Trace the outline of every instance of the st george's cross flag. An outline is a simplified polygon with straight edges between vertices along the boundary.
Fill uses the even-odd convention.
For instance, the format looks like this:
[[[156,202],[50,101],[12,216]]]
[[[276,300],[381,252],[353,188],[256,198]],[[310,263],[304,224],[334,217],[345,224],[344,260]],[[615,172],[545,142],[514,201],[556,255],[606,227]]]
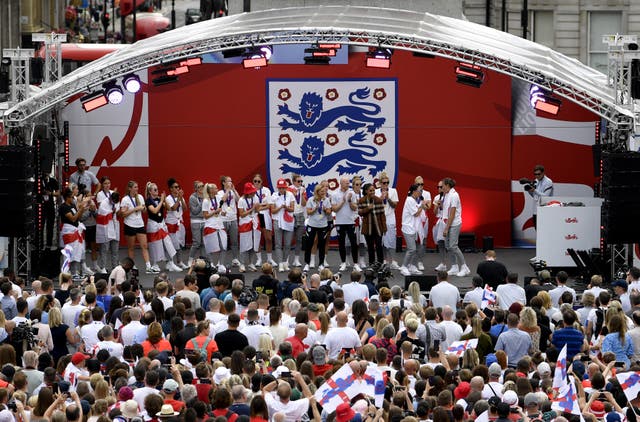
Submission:
[[[493,290],[492,287],[487,284],[485,284],[482,297],[481,308],[484,309],[488,307],[496,304],[496,294]]]
[[[70,265],[73,252],[73,247],[69,244],[62,249],[61,253],[64,258],[63,262],[61,266],[61,272],[64,273],[69,273],[70,271]]]
[[[635,400],[640,392],[640,372],[625,372],[616,374],[616,378],[617,378],[626,396],[629,401]]]
[[[551,408],[560,412],[564,412],[576,415],[580,415],[582,421],[582,416],[577,395],[577,391],[573,377],[564,387],[560,389],[557,396],[552,403]]]
[[[465,340],[452,342],[445,353],[450,354],[454,354],[460,357],[464,354],[465,350],[469,348],[476,348],[478,343],[478,339],[471,339],[469,340]]]
[[[345,364],[329,379],[322,384],[315,393],[315,397],[318,403],[329,413],[333,412],[340,404],[347,403],[354,397],[359,394],[363,394],[370,397],[374,397],[376,406],[382,407],[384,399],[385,385],[382,372],[376,367],[369,366],[361,377],[357,377],[349,365]]]
[[[552,387],[554,390],[559,391],[567,385],[567,346],[566,344],[559,353],[555,369]]]

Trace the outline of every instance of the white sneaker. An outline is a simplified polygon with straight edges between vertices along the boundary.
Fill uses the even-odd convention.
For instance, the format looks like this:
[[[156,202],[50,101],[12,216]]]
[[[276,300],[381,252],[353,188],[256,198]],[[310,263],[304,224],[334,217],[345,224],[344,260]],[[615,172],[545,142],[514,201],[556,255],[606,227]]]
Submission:
[[[367,263],[365,262],[364,258],[361,257],[358,262],[358,264],[361,268],[365,268],[367,267]]]
[[[318,266],[318,270],[321,271],[325,268],[324,265],[322,265],[322,264]]]
[[[258,258],[255,264],[254,263],[255,267],[261,267],[262,265],[262,261],[261,256],[258,256]]]
[[[459,267],[458,265],[453,265],[447,273],[449,274],[447,275],[456,275],[460,272]]]
[[[84,276],[85,275],[90,275],[88,276],[94,275],[94,273],[87,265],[83,263],[82,268]]]
[[[358,272],[362,272],[362,271],[361,267],[357,264],[354,264],[353,269],[354,271]]]
[[[304,269],[303,267],[303,272],[308,272],[310,270],[310,266],[309,264],[305,264]]]
[[[310,261],[310,263],[308,265],[309,268],[315,268],[315,257],[316,256],[312,255]]]
[[[284,271],[288,271],[286,272],[290,271],[289,265],[288,262],[284,262],[283,264],[284,268]]]
[[[232,266],[239,267],[241,266],[241,264],[238,259],[233,259],[232,262]]]
[[[270,259],[267,261],[274,267],[278,265],[275,261],[276,260]]]
[[[400,269],[400,273],[405,276],[410,276],[411,274],[411,273],[408,268],[404,267],[406,266],[402,266],[398,269]]]
[[[177,266],[176,264],[171,261],[169,261],[166,265],[166,270],[172,272],[179,272],[183,271],[181,267]]]
[[[257,271],[257,267],[255,266],[256,265],[250,264],[246,267],[251,271],[253,272]]]
[[[279,272],[283,272],[285,271],[284,264],[285,263],[280,263],[278,266],[278,270]]]
[[[239,272],[242,273],[246,272],[245,266],[241,264],[239,266]]]
[[[340,271],[341,272],[346,270],[347,266],[346,262],[343,262],[339,267],[338,271]]]
[[[154,273],[156,274],[161,272],[161,270],[157,264],[154,264],[151,268],[152,273]]]
[[[292,265],[295,267],[299,267],[302,266],[298,257],[296,257]]]
[[[425,270],[424,269],[424,266],[422,262],[421,261],[419,262],[418,263],[417,269],[421,271]]]
[[[437,271],[446,271],[447,269],[446,265],[442,262],[434,269]]]
[[[330,265],[327,260],[326,257],[324,261],[322,264],[323,267],[325,267],[329,268],[330,266]]]
[[[411,265],[409,268],[411,275],[422,275],[423,273],[415,266]]]
[[[395,261],[395,260],[391,262],[390,267],[391,270],[399,270],[400,268],[400,267],[397,261]]]
[[[472,273],[466,264],[464,264],[456,275],[456,276],[460,277],[464,277],[469,275]]]
[[[188,269],[189,267],[188,265],[181,261],[177,263],[177,265],[184,270]]]

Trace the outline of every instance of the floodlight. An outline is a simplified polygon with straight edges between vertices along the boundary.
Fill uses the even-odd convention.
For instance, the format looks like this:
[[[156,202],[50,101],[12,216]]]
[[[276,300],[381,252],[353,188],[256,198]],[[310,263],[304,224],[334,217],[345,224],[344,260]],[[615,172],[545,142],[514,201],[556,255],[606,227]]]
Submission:
[[[124,98],[123,89],[114,82],[109,82],[103,85],[104,89],[104,93],[109,103],[114,104],[120,104]]]
[[[457,82],[459,83],[477,88],[481,86],[484,80],[484,74],[482,70],[479,66],[470,64],[460,63],[455,67],[455,71]]]
[[[141,84],[140,79],[137,75],[133,74],[130,74],[123,77],[122,83],[125,89],[129,92],[134,94],[138,92],[141,88]]]
[[[264,47],[250,49],[246,52],[245,57],[243,60],[243,68],[248,69],[252,68],[255,69],[259,69],[268,65],[268,62],[272,55],[272,51],[270,47],[266,46],[262,46]]]
[[[391,60],[392,51],[389,49],[378,48],[373,51],[367,53],[366,63],[366,67],[374,68],[378,68],[389,69],[391,65]]]
[[[552,94],[537,85],[532,84],[530,88],[530,101],[531,105],[534,109],[549,113],[555,116],[559,111],[562,101],[559,99],[552,96]]]
[[[92,111],[109,103],[108,102],[107,98],[102,90],[96,92],[89,94],[85,96],[80,99],[83,109],[87,112]]]

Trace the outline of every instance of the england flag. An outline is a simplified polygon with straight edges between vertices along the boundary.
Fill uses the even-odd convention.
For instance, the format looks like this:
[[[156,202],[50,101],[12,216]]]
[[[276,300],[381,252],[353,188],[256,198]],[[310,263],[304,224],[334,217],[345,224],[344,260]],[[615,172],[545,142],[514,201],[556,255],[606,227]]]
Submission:
[[[552,386],[555,391],[561,391],[567,384],[567,348],[566,344],[559,353],[555,369],[554,377]]]
[[[350,365],[345,364],[329,379],[319,387],[315,394],[316,401],[329,413],[333,412],[340,404],[349,402],[355,396],[362,393],[369,397],[374,397],[376,406],[382,407],[384,399],[385,385],[383,375],[381,371],[375,367],[367,367],[365,374],[359,377],[355,375]]]
[[[448,354],[454,354],[458,356],[462,356],[467,348],[476,348],[478,343],[478,339],[469,339],[471,340],[456,341],[451,343],[446,352]]]
[[[496,295],[494,291],[493,292],[492,287],[487,284],[486,283],[484,288],[481,305],[482,309],[484,309],[488,307],[496,304]]]
[[[635,400],[640,392],[640,372],[625,372],[623,373],[616,374],[616,378],[617,378],[626,396],[629,401]]]

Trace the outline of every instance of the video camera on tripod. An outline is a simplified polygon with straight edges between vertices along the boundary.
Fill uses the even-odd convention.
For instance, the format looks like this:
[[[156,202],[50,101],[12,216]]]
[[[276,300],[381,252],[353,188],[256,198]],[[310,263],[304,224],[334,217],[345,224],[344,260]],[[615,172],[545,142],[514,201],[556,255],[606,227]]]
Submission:
[[[519,180],[519,184],[524,185],[524,190],[526,191],[535,190],[537,184],[537,180],[533,180],[526,178],[522,178]]]

